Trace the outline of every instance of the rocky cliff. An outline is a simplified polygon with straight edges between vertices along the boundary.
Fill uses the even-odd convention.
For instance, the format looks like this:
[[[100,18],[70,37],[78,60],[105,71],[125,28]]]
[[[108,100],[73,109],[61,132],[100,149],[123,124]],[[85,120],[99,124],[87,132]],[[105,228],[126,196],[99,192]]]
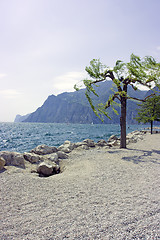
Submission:
[[[83,90],[68,93],[68,92],[63,93],[56,96],[54,95],[49,96],[42,106],[38,108],[35,112],[31,113],[27,118],[21,121],[28,122],[46,122],[52,123],[56,122],[57,123],[101,123],[101,120],[95,115],[91,109],[89,104],[85,96],[85,89],[81,89]],[[99,98],[93,95],[93,102],[97,104],[101,102],[105,103],[109,97],[112,93],[111,87],[113,82],[110,81],[99,84],[101,85],[95,90],[99,93]],[[134,118],[136,114],[137,102],[131,101],[129,100],[127,104],[127,123],[133,123],[135,122]],[[111,109],[107,109],[112,119],[113,120],[109,120],[106,116],[104,119],[104,123],[119,123],[119,116],[115,115],[115,113]],[[146,95],[146,91],[135,91],[130,87],[128,90],[128,94],[133,97],[142,98]],[[117,106],[118,113],[121,109]]]

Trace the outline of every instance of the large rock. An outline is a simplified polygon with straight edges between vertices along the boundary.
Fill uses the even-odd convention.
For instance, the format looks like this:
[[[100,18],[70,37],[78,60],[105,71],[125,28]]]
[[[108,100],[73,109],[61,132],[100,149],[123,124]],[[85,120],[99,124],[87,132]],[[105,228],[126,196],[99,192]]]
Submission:
[[[130,133],[126,136],[127,142],[127,144],[131,143],[135,143],[139,140],[142,140],[144,135],[145,133],[146,135],[146,131],[136,131],[138,130],[134,131]]]
[[[58,151],[61,151],[65,153],[70,153],[71,151],[72,150],[67,147],[61,145],[58,149]]]
[[[115,135],[111,135],[107,142],[107,146],[110,147],[116,146],[120,146],[120,142],[119,138]]]
[[[75,148],[77,148],[81,146],[86,145],[87,147],[87,143],[85,142],[76,142],[75,144]]]
[[[75,148],[79,150],[89,150],[89,148],[86,142],[78,142],[76,143],[75,144]]]
[[[46,159],[52,162],[58,163],[58,152],[55,152],[57,153],[48,154],[40,157],[40,159],[44,161]]]
[[[23,154],[15,152],[2,151],[1,153],[0,151],[0,157],[4,157],[2,158],[4,159],[6,163],[5,165],[10,166],[15,166],[23,168],[25,168],[25,160]]]
[[[25,152],[23,155],[24,155],[25,160],[30,162],[31,163],[35,163],[42,162],[47,160],[58,163],[58,155],[57,153],[53,153],[44,155],[37,155],[39,154]]]
[[[38,172],[40,176],[42,176],[46,177],[50,176],[54,174],[58,174],[60,171],[60,169],[58,165],[54,163],[51,163],[43,162],[39,164],[37,168],[37,174]]]
[[[108,142],[112,142],[119,139],[118,138],[116,135],[111,135],[109,139],[108,138]]]
[[[0,157],[0,170],[2,170],[3,169],[5,165],[5,161],[3,157]]]
[[[120,141],[118,140],[114,140],[109,142],[108,141],[107,146],[111,147],[116,146],[120,146]]]
[[[62,143],[62,145],[58,147],[58,151],[62,151],[66,153],[69,153],[76,147],[74,143],[72,143],[69,141],[65,141],[63,145]]]
[[[44,155],[53,153],[57,152],[57,148],[55,147],[50,147],[46,145],[42,144],[44,145],[39,145],[35,148],[31,150],[31,152],[39,155]]]
[[[30,162],[31,163],[38,163],[41,159],[41,158],[38,154],[25,152],[23,155],[25,159],[26,160]]]
[[[95,144],[93,140],[89,139],[86,139],[82,141],[87,144],[88,147],[95,147]]]
[[[107,146],[107,142],[104,140],[102,139],[98,141],[96,145],[101,147],[106,146]]]
[[[61,151],[58,151],[57,154],[58,154],[58,158],[61,159],[67,159],[68,157],[68,156],[65,152]]]

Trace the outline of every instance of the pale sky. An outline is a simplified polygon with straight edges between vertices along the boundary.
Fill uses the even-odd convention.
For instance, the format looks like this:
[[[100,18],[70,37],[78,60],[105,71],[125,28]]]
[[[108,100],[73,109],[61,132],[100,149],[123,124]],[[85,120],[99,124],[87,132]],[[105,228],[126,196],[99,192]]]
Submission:
[[[0,122],[5,121],[14,121],[16,114],[24,115],[32,112],[42,105],[48,96],[52,94],[56,95],[62,92],[69,91],[73,91],[73,85],[86,77],[85,68],[93,58],[100,58],[103,63],[112,67],[118,58],[128,62],[131,52],[142,57],[149,55],[160,61],[160,0],[0,0]]]

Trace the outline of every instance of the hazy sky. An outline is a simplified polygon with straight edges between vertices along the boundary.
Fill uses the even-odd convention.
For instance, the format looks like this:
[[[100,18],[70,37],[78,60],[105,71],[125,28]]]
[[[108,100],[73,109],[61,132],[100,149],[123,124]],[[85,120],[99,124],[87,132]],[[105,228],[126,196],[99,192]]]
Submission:
[[[56,95],[65,91],[73,91],[74,84],[86,77],[85,68],[93,58],[100,58],[102,62],[109,66],[113,66],[117,59],[128,61],[131,53],[141,56],[151,55],[160,61],[160,0],[0,0],[0,121],[13,121],[17,113],[23,115],[34,111],[41,106],[48,96],[52,94]]]

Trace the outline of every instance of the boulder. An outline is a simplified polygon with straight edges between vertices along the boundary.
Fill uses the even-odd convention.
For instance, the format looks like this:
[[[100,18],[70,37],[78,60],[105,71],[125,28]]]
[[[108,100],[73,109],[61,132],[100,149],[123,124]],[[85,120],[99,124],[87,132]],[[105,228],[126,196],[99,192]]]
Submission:
[[[126,136],[127,142],[127,144],[131,143],[135,143],[139,140],[142,140],[143,139],[143,135],[147,132],[145,131],[136,131],[138,130],[134,131],[130,133]]]
[[[107,146],[111,147],[116,146],[120,146],[120,141],[118,140],[114,140],[112,141],[107,143]]]
[[[96,145],[101,147],[106,146],[107,146],[107,142],[104,140],[102,139],[98,141]]]
[[[1,171],[4,167],[5,163],[6,163],[4,158],[2,157],[0,157],[0,169]]]
[[[61,159],[67,159],[68,157],[68,156],[65,152],[61,151],[58,151],[57,154],[58,154],[58,158]]]
[[[39,159],[44,161],[44,159],[46,159],[52,162],[58,163],[58,152],[50,154],[49,154],[39,157],[41,158]]]
[[[70,142],[71,141],[65,141],[63,145],[62,143],[62,145],[58,147],[58,151],[62,151],[66,153],[70,153],[75,147],[75,144]]]
[[[5,165],[10,166],[15,166],[23,168],[25,168],[25,160],[23,154],[17,152],[13,152],[4,151],[0,152],[0,157],[2,157],[5,161]]]
[[[53,166],[44,162],[43,162],[39,164],[37,168],[37,173],[42,174],[44,176],[48,176],[52,175],[53,170]]]
[[[88,147],[95,147],[95,144],[93,140],[89,139],[86,139],[82,141],[87,144]]]
[[[61,151],[65,153],[70,153],[71,151],[72,150],[66,147],[61,145],[58,149],[58,151]]]
[[[54,174],[58,174],[60,171],[60,170],[59,166],[55,163],[52,162],[52,163],[43,162],[39,164],[37,168],[37,174],[38,172],[40,176],[42,176],[46,177],[50,176]]]
[[[118,137],[114,135],[111,135],[109,139],[108,138],[108,142],[112,142],[119,139],[118,138]]]
[[[80,146],[79,148],[86,150],[89,150],[89,146],[84,144],[85,145]]]
[[[25,152],[23,155],[25,159],[26,160],[30,162],[31,163],[38,163],[39,162],[41,158],[38,154]]]
[[[88,150],[89,148],[86,142],[79,142],[75,143],[75,148],[77,148],[79,150]]]
[[[26,160],[33,164],[34,163],[43,162],[48,160],[49,161],[58,163],[58,155],[57,153],[53,153],[44,155],[37,155],[39,154],[25,152],[23,155],[24,155],[25,160]]]
[[[75,147],[75,143],[71,143],[71,142],[67,140],[68,141],[63,142],[65,143],[63,144],[71,150],[73,150]]]
[[[40,155],[44,155],[53,153],[57,152],[57,148],[55,147],[50,147],[46,145],[42,144],[44,145],[39,145],[35,148],[30,151],[32,153],[34,153]]]
[[[87,143],[83,142],[79,142],[75,143],[75,148],[77,148],[84,145],[87,146]]]
[[[82,145],[77,148],[79,150],[89,150],[89,147],[86,145]]]

